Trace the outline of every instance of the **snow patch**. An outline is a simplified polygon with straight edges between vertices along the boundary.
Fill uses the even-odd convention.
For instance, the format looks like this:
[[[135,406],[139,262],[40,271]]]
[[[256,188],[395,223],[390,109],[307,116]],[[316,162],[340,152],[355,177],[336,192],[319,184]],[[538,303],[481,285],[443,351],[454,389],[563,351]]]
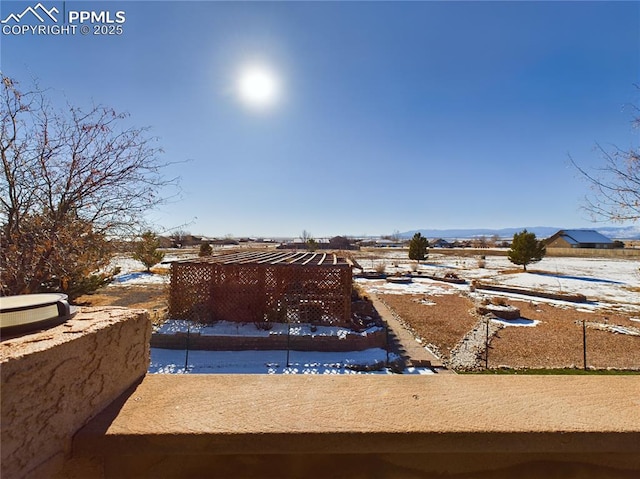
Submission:
[[[539,320],[534,320],[523,318],[521,318],[510,320],[498,318],[492,318],[491,321],[497,323],[506,327],[533,327],[537,326],[540,322]]]
[[[362,351],[344,352],[259,351],[192,351],[151,348],[151,362],[148,372],[152,374],[326,374],[392,374],[384,366],[387,361],[387,353],[384,349],[374,348]],[[435,374],[427,368],[411,368],[407,374]],[[368,367],[378,369],[362,371]]]
[[[551,293],[583,294],[590,300],[587,304],[581,303],[579,308],[587,313],[604,309],[615,310],[622,313],[640,311],[640,295],[635,291],[639,278],[640,261],[633,259],[562,257],[546,257],[541,261],[529,266],[530,272],[519,271],[506,274],[502,271],[513,271],[516,267],[504,256],[486,256],[484,268],[478,267],[478,259],[466,257],[430,253],[428,263],[419,264],[418,271],[430,274],[446,268],[454,270],[459,277],[466,280],[475,279],[487,284],[536,290]],[[355,281],[370,293],[393,294],[408,294],[443,295],[469,291],[469,285],[442,284],[425,278],[414,278],[413,282],[407,285],[386,283],[379,280],[358,279]],[[370,261],[372,266],[384,264],[387,272],[397,272],[403,274],[409,271],[411,263],[398,261],[399,255],[408,253],[395,251],[380,259]],[[563,301],[536,297],[536,302],[575,308],[579,306]],[[512,293],[495,293],[490,295],[527,301],[531,301],[531,297]]]
[[[312,337],[337,337],[344,340],[349,336],[366,336],[384,329],[378,326],[373,326],[361,332],[338,326],[313,326],[309,324],[301,324],[289,325],[285,323],[274,323],[270,330],[259,329],[252,323],[243,323],[223,321],[205,325],[185,320],[168,320],[156,329],[155,333],[167,335],[178,334],[197,334],[203,336],[232,336],[255,337],[264,337],[285,335]]]

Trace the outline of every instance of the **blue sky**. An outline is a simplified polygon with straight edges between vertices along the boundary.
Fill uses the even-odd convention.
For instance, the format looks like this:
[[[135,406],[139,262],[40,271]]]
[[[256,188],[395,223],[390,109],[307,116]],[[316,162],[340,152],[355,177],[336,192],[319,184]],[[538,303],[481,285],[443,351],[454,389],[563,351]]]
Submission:
[[[160,230],[181,225],[196,235],[295,236],[306,230],[316,236],[340,234],[373,235],[424,228],[494,228],[545,225],[569,228],[593,225],[579,206],[588,188],[568,163],[568,154],[588,168],[603,164],[594,147],[596,142],[627,148],[638,143],[638,133],[632,129],[630,103],[638,103],[639,94],[633,83],[640,82],[640,4],[636,2],[238,2],[41,2],[62,10],[125,11],[122,35],[1,35],[0,61],[3,73],[27,84],[33,79],[79,107],[99,102],[130,113],[130,123],[149,127],[159,138],[167,161],[186,161],[168,169],[167,176],[181,176],[182,197],[149,215]],[[281,96],[271,108],[256,111],[241,102],[236,93],[240,68],[252,62],[268,66],[280,78]],[[1,2],[1,18],[38,2]]]

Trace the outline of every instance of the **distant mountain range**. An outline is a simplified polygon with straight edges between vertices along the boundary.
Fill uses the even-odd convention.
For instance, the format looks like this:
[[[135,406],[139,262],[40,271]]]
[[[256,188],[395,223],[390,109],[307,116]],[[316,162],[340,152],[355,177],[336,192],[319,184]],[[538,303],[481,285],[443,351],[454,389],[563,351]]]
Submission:
[[[495,235],[505,239],[512,238],[514,234],[520,232],[525,229],[536,234],[536,237],[540,239],[549,237],[561,229],[588,229],[595,230],[604,235],[612,239],[640,239],[640,224],[635,226],[617,227],[605,226],[601,227],[573,228],[549,227],[543,226],[526,227],[495,229],[424,229],[407,231],[399,234],[403,238],[411,238],[415,233],[419,232],[424,236],[430,239],[442,238],[447,239],[465,239],[474,238],[482,236],[491,237]]]

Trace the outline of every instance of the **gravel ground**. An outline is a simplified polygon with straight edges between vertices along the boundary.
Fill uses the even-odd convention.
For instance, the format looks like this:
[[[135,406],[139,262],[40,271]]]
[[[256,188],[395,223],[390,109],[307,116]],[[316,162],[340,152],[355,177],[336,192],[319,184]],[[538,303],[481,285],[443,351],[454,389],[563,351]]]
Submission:
[[[504,328],[503,324],[495,322],[486,317],[477,322],[474,326],[450,352],[450,358],[448,362],[448,366],[457,370],[475,370],[484,368],[486,357],[486,350],[487,340],[491,342],[500,329]],[[487,329],[487,319],[489,321]]]
[[[450,359],[450,352],[474,326],[480,319],[473,313],[474,303],[468,298],[452,294],[439,296],[411,295],[385,294],[377,294],[382,300],[398,314],[405,323],[409,324],[426,345],[434,345],[429,348],[439,355],[446,364]]]

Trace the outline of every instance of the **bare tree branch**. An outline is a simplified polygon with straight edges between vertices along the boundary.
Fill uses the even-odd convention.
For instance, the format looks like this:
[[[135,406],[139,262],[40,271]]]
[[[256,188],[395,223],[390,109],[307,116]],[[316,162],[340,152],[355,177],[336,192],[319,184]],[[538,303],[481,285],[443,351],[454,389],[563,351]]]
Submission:
[[[177,185],[176,179],[165,179],[162,173],[168,163],[160,161],[161,149],[156,138],[149,135],[149,129],[128,126],[128,115],[100,105],[95,105],[86,110],[71,106],[66,110],[55,110],[42,91],[37,88],[25,93],[19,91],[16,81],[1,75],[0,118],[0,153],[2,164],[0,179],[0,218],[2,249],[0,254],[2,278],[0,289],[3,294],[16,294],[33,292],[50,287],[69,289],[105,264],[109,249],[108,239],[143,229],[143,213],[165,202],[158,192],[166,186]]]
[[[614,146],[608,150],[596,143],[596,148],[604,160],[604,165],[592,172],[588,171],[581,166],[569,155],[569,160],[589,186],[592,193],[585,196],[583,208],[595,219],[618,222],[636,221],[640,220],[640,152],[637,147],[626,150]],[[640,117],[638,108],[634,106],[635,117],[632,124],[636,127],[640,126]]]

